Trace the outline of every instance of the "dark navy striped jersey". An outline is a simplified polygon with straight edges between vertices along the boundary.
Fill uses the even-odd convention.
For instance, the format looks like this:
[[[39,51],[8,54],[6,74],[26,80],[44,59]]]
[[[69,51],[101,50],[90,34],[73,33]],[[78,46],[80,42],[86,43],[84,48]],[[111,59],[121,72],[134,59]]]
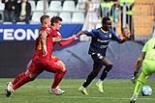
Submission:
[[[120,40],[120,39],[112,29],[108,30],[110,31],[105,31],[101,28],[97,28],[99,29],[94,29],[91,31],[86,33],[87,36],[91,36],[91,41],[89,49],[89,53],[88,51],[89,54],[94,54],[98,53],[102,55],[103,56],[105,56],[108,45],[110,41],[110,40],[114,40],[119,42]]]

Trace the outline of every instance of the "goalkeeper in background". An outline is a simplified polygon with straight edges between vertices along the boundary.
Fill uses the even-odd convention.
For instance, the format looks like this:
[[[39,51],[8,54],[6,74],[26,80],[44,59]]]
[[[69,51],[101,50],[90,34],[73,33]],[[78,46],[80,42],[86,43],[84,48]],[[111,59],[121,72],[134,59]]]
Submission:
[[[130,103],[136,103],[136,100],[141,89],[143,85],[144,83],[145,85],[146,80],[151,74],[155,72],[155,37],[152,38],[145,43],[147,44],[145,44],[139,57],[137,60],[135,65],[134,76],[132,79],[133,83],[134,82],[136,81],[136,83],[135,87],[134,92],[130,100]],[[139,78],[138,76],[138,73],[140,68],[142,69],[142,71],[140,75],[139,74]],[[135,80],[137,79],[137,81]],[[137,78],[138,77],[138,80]]]

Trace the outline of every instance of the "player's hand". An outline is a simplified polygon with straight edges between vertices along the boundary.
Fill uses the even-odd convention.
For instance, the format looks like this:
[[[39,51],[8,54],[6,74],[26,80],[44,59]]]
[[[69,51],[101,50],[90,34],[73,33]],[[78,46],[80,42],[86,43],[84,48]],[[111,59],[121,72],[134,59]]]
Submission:
[[[47,55],[47,51],[45,50],[43,50],[43,56],[45,57]]]
[[[43,53],[43,57],[45,57],[47,54],[48,53]]]
[[[81,31],[75,34],[78,38],[81,34],[82,35],[85,34],[87,31]]]
[[[80,39],[78,38],[77,35],[73,35],[72,37],[76,40]]]
[[[122,39],[124,40],[128,40],[130,37],[130,33],[128,32],[123,32],[121,36]]]
[[[122,38],[125,40],[129,40],[131,36],[131,34],[128,26],[127,26],[123,28],[123,31],[121,37]]]

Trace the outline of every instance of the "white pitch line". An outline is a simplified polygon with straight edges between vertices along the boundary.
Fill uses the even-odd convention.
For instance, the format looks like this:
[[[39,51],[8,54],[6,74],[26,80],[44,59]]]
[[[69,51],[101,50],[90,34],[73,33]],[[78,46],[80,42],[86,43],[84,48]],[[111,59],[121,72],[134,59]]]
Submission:
[[[130,98],[126,98],[112,97],[101,97],[87,96],[63,96],[61,97],[72,99],[102,99],[115,100],[130,100]],[[155,98],[137,98],[140,99],[145,100],[143,99],[147,100],[145,99],[150,100],[155,100]]]

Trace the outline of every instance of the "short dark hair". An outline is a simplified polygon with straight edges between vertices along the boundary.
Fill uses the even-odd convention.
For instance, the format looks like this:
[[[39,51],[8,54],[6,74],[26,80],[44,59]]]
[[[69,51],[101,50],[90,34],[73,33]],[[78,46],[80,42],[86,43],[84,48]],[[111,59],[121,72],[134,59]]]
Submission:
[[[40,22],[43,23],[43,22],[46,18],[50,18],[50,16],[48,15],[42,15],[40,19]]]
[[[58,21],[62,21],[62,18],[58,16],[53,16],[51,19],[51,24],[53,27],[54,23],[58,23]]]
[[[106,22],[110,20],[110,18],[106,16],[107,17],[103,17],[102,20],[102,26],[105,25]]]

